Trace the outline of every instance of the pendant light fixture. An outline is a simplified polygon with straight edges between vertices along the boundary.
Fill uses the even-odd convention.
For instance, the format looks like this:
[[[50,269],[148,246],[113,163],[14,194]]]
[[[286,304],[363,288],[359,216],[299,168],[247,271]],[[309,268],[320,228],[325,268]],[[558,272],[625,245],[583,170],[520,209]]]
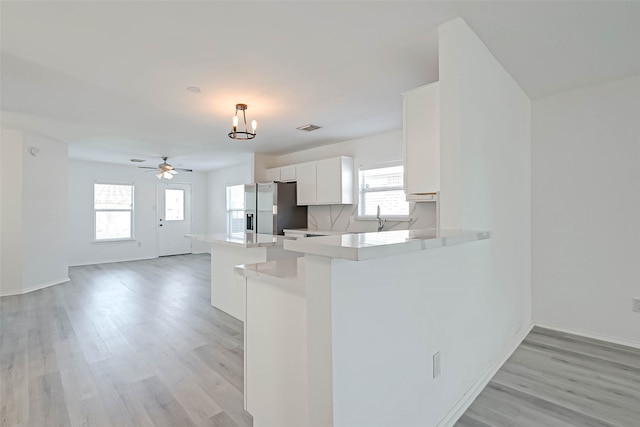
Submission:
[[[229,132],[228,135],[231,139],[242,140],[249,140],[255,138],[256,134],[257,123],[255,119],[251,122],[252,128],[252,132],[248,132],[246,117],[247,104],[236,104],[236,112],[233,118],[233,128],[232,132]],[[239,118],[237,113],[241,111],[242,113],[242,118],[244,126],[244,131],[239,131],[238,126]]]

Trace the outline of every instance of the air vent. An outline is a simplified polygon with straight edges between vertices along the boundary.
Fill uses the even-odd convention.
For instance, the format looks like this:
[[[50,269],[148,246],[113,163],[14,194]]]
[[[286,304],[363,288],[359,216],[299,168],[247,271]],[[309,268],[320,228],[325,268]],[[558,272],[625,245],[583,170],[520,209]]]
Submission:
[[[319,126],[311,124],[309,124],[295,128],[302,131],[310,132],[321,128],[321,126]]]
[[[137,163],[141,163],[147,161],[142,159],[137,159],[133,158],[135,159],[130,159],[130,162]]]

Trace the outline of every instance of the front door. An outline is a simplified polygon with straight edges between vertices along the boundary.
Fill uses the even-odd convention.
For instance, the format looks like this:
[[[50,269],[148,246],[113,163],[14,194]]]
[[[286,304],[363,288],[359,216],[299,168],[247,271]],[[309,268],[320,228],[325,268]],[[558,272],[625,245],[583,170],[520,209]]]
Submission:
[[[158,252],[159,256],[164,256],[191,253],[191,239],[183,237],[191,232],[191,188],[189,184],[159,183],[157,191],[158,207],[158,236],[159,248]]]

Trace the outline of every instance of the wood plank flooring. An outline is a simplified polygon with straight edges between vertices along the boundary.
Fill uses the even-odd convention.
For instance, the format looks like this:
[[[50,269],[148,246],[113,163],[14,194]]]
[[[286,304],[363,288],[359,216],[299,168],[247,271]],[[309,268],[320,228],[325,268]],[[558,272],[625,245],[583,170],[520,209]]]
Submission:
[[[252,417],[243,410],[243,334],[242,323],[210,306],[210,259],[208,255],[188,255],[148,260],[70,268],[70,282],[20,296],[0,298],[0,427],[85,426],[185,426],[252,427]],[[640,427],[640,350],[547,330],[535,328],[457,423],[456,427],[548,427]]]
[[[457,423],[455,427],[539,427],[543,426],[556,427],[640,427],[640,350],[536,327],[501,368]]]
[[[0,427],[84,426],[189,426],[250,427],[253,419],[243,408],[243,323],[210,306],[210,255],[186,255],[149,260],[76,267],[70,269],[70,282],[20,296],[0,297]]]

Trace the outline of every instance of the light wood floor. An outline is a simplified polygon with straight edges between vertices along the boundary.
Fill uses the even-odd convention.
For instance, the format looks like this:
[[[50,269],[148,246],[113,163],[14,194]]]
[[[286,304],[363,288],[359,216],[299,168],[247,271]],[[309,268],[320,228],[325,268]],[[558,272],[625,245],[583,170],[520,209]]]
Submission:
[[[640,427],[640,350],[553,331],[536,327],[502,367],[458,422],[455,427],[496,427],[500,426],[535,427],[571,427]]]
[[[85,426],[194,426],[251,427],[251,416],[243,410],[243,352],[242,323],[209,306],[210,260],[209,255],[190,255],[139,261],[70,268],[71,282],[20,296],[0,298],[0,427]],[[534,427],[599,426],[640,427],[640,350],[535,328],[458,422],[456,427],[482,427],[495,426]]]
[[[0,423],[1,427],[104,426],[191,426],[248,427],[252,425],[251,416],[243,410],[243,323],[209,306],[210,260],[209,255],[188,255],[141,261],[70,268],[70,282],[20,296],[0,298]]]

